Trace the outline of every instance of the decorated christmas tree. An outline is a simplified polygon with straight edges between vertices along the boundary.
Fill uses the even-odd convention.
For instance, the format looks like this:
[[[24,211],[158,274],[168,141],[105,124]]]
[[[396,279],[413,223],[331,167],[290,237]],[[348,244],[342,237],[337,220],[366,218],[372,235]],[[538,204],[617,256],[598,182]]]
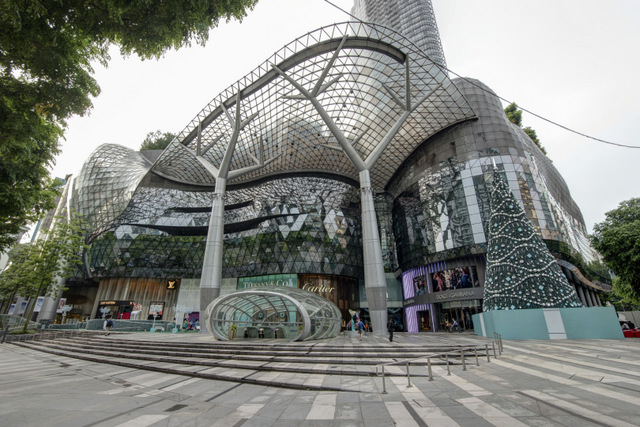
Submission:
[[[487,248],[487,266],[484,291],[484,311],[544,308],[561,308],[582,306],[573,287],[569,284],[552,255],[534,229],[531,223],[509,189],[505,181],[496,170],[493,175],[493,182],[490,200],[489,234]]]

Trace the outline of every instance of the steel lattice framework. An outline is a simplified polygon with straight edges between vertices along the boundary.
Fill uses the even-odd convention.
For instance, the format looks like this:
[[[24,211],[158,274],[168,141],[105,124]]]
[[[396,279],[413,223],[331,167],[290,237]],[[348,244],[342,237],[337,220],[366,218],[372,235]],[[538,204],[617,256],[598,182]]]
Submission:
[[[210,333],[218,340],[227,340],[231,326],[235,324],[240,334],[249,333],[248,329],[255,331],[259,328],[273,331],[280,330],[279,338],[287,338],[293,341],[330,338],[335,337],[340,331],[342,314],[335,304],[316,294],[301,289],[285,287],[257,287],[237,291],[220,297],[213,301],[207,308],[205,312],[206,323]]]
[[[331,173],[356,180],[360,183],[364,273],[365,286],[374,333],[383,333],[386,322],[386,284],[373,193],[383,189],[399,167],[420,144],[433,134],[453,124],[473,117],[474,113],[460,92],[441,69],[404,37],[386,28],[363,23],[343,23],[316,30],[284,47],[251,73],[217,96],[168,147],[153,166],[154,173],[184,183],[215,185],[200,285],[200,303],[202,311],[220,292],[223,258],[224,199],[227,184],[254,181],[269,175],[280,175],[293,172]]]
[[[474,117],[474,113],[462,95],[445,74],[412,43],[401,35],[384,27],[361,23],[343,23],[321,28],[297,39],[281,49],[253,71],[225,90],[203,109],[163,153],[153,166],[153,172],[175,181],[203,185],[215,185],[215,179],[204,164],[196,160],[196,155],[217,168],[221,164],[232,139],[235,145],[228,163],[230,183],[249,182],[265,176],[294,172],[315,172],[341,175],[357,180],[359,169],[339,140],[342,135],[361,160],[372,159],[370,171],[372,188],[382,189],[401,164],[419,144],[438,131],[454,123]],[[301,87],[314,99],[300,94]],[[316,102],[327,115],[320,115]]]

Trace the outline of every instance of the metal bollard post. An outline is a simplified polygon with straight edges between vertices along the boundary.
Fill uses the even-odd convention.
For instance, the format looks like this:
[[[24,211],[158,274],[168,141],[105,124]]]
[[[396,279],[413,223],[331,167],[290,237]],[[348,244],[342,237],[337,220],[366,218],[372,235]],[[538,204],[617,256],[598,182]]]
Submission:
[[[449,376],[451,375],[450,372],[449,359],[448,354],[446,354],[446,358],[447,372],[448,372],[447,375]]]
[[[494,358],[497,358],[498,357],[496,353],[495,344],[495,342],[493,342],[492,345],[493,350]]]
[[[432,370],[431,364],[431,360],[430,357],[426,360],[428,360],[428,369],[429,381],[433,381]]]
[[[464,353],[464,349],[461,349],[461,356],[462,368],[463,366],[462,370],[464,371],[468,370],[466,368],[466,365]]]
[[[386,390],[385,375],[384,365],[382,365],[382,374],[383,390],[383,394],[387,394]]]
[[[487,358],[487,362],[489,363],[491,362],[490,359],[488,348],[488,347],[487,343],[485,346],[485,350]]]
[[[479,366],[478,356],[477,347],[474,348],[475,356],[476,366]]]
[[[410,379],[409,367],[409,363],[408,361],[406,362],[407,376],[408,383],[407,387],[412,387]]]
[[[503,346],[502,338],[500,334],[499,340],[500,348],[500,352],[501,356],[503,351],[504,351]]]

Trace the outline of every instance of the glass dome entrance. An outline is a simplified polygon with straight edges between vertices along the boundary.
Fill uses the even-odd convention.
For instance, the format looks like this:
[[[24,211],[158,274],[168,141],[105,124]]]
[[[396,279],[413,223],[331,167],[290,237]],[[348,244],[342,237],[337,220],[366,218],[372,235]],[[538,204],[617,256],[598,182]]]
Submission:
[[[208,328],[217,340],[228,340],[234,336],[249,338],[280,338],[295,341],[331,338],[337,336],[341,325],[341,313],[334,303],[316,294],[296,288],[278,287],[257,287],[237,291],[217,298],[208,306],[205,314]]]

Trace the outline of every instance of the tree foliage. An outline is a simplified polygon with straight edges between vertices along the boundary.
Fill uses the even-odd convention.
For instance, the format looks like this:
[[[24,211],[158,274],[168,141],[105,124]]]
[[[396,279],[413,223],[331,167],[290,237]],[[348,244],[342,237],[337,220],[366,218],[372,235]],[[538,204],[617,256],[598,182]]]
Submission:
[[[156,150],[165,149],[175,137],[176,135],[172,133],[168,132],[163,133],[159,130],[153,132],[149,132],[146,137],[143,141],[141,145],[140,150]]]
[[[594,226],[594,233],[591,237],[592,246],[603,256],[605,262],[619,278],[623,282],[627,284],[640,296],[640,198],[635,198],[621,202],[617,208],[606,213],[604,221]]]
[[[100,89],[93,76],[92,63],[108,64],[108,45],[117,44],[124,55],[135,54],[143,58],[157,58],[170,49],[189,45],[193,40],[202,45],[206,42],[209,30],[222,20],[242,19],[258,0],[204,0],[200,1],[170,0],[157,1],[75,0],[42,1],[0,0],[0,251],[15,242],[17,229],[54,206],[55,191],[48,171],[60,149],[60,141],[69,116],[86,114],[92,106],[91,98],[99,95]]]
[[[509,105],[504,109],[505,113],[507,116],[508,120],[520,127],[522,127],[522,111],[518,109],[518,105],[514,102]]]
[[[520,110],[515,102],[507,106],[504,110],[508,120],[515,124],[519,127],[522,128],[522,110]],[[535,144],[539,147],[542,152],[546,155],[547,153],[545,149],[541,144],[534,129],[530,127],[524,127],[523,130]]]
[[[611,303],[617,311],[633,311],[640,310],[640,295],[633,289],[629,283],[623,281],[618,277],[613,280],[612,292],[603,295],[605,301]]]
[[[40,236],[32,243],[18,246],[12,253],[10,266],[0,274],[0,293],[4,299],[17,294],[23,297],[31,299],[30,306],[24,313],[29,313],[27,319],[32,314],[36,298],[42,295],[52,296],[60,290],[58,286],[58,279],[69,277],[82,262],[82,252],[85,248],[83,230],[85,225],[81,218],[73,215],[69,221],[66,217],[55,217],[54,226],[47,232],[41,232]]]

